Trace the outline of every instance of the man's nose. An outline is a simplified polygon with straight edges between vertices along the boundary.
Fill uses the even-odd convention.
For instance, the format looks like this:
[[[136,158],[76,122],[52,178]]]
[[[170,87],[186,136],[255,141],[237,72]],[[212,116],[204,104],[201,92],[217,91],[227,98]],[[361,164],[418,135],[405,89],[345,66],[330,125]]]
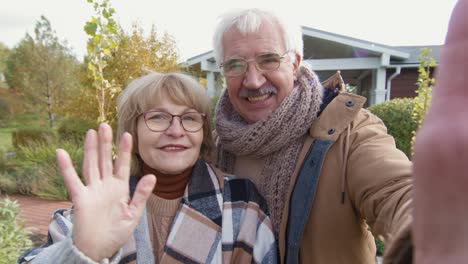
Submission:
[[[256,89],[261,87],[265,84],[266,80],[266,79],[263,73],[257,69],[257,68],[254,61],[248,63],[248,67],[244,75],[243,84],[243,86],[247,88]]]
[[[185,133],[185,131],[181,123],[180,117],[176,116],[174,116],[169,127],[166,129],[165,133],[170,136],[175,137],[180,137],[184,135]]]

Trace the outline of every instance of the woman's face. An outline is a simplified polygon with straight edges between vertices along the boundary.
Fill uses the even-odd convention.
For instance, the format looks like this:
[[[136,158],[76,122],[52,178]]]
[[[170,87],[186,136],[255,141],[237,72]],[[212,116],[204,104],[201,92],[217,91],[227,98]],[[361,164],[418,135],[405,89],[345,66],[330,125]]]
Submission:
[[[172,174],[177,174],[182,172],[188,168],[194,165],[199,157],[201,147],[203,139],[203,128],[196,132],[189,132],[185,131],[181,124],[179,117],[173,117],[171,124],[165,131],[159,132],[155,132],[149,129],[145,123],[144,115],[141,115],[137,121],[138,147],[138,151],[141,158],[146,165],[163,173]],[[150,111],[159,111],[166,112],[173,115],[181,115],[188,112],[198,112],[187,106],[174,104],[171,100],[164,100],[164,102],[157,104]]]

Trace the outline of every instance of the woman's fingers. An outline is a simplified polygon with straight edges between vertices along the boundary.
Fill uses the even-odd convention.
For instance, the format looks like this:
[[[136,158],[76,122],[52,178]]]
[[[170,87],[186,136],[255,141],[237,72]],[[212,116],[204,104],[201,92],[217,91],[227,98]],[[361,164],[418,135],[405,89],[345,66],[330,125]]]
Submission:
[[[112,149],[112,129],[109,125],[105,123],[101,123],[99,126],[99,131],[98,135],[99,139],[98,149],[99,153],[99,160],[100,176],[101,178],[113,176],[113,172]]]
[[[137,185],[134,195],[131,201],[129,206],[130,212],[133,216],[139,219],[146,205],[146,202],[148,199],[153,190],[156,183],[156,178],[155,176],[150,174],[145,176],[141,178]]]
[[[115,163],[115,171],[114,169],[115,176],[127,182],[129,180],[131,161],[132,141],[132,137],[129,133],[125,132],[122,136],[119,144],[117,157]]]
[[[95,182],[100,179],[98,163],[98,143],[97,134],[95,130],[90,129],[86,134],[84,146],[83,166],[82,170],[86,185],[93,184],[91,183]]]
[[[84,186],[76,172],[74,168],[71,160],[68,154],[65,150],[61,149],[56,149],[56,156],[57,162],[64,180],[65,185],[72,199],[72,201],[76,199],[80,193]]]

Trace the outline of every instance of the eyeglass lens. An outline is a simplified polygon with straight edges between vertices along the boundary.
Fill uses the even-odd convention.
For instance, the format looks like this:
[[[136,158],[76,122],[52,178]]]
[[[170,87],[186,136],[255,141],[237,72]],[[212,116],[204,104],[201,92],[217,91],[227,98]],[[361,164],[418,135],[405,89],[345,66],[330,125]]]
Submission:
[[[274,53],[268,53],[264,54],[261,54],[255,57],[254,61],[255,61],[257,69],[267,72],[268,71],[272,71],[278,69],[281,62],[282,57],[278,54]],[[243,74],[247,69],[249,60],[241,58],[235,58],[226,61],[223,65],[224,74],[232,76],[237,76]]]
[[[165,112],[156,111],[152,112],[147,112],[144,116],[145,122],[149,129],[153,131],[160,132],[164,131],[169,128],[172,123],[173,117],[179,117],[179,121],[182,126],[186,131],[191,132],[195,132],[201,129],[203,125],[203,114],[196,112],[191,112],[185,113],[181,115],[173,115]]]

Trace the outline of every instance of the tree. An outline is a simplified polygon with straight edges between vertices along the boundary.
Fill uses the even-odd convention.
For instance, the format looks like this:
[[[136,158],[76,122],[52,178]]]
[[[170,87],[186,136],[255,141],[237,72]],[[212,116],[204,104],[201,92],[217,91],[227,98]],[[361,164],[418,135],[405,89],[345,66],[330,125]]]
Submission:
[[[436,62],[432,56],[432,50],[424,47],[421,51],[419,59],[420,63],[418,70],[419,75],[416,83],[418,87],[416,91],[418,96],[415,98],[413,108],[413,119],[417,125],[417,129],[420,128],[424,120],[425,116],[429,109],[430,104],[432,97],[432,90],[435,84],[435,78],[433,78],[431,70],[436,66]],[[413,153],[416,131],[414,131],[411,145]]]
[[[0,73],[2,73],[5,71],[6,67],[6,61],[11,51],[10,50],[6,45],[0,42]]]
[[[177,61],[179,59],[174,39],[167,33],[159,36],[154,25],[153,25],[147,37],[142,27],[138,23],[134,23],[129,34],[121,29],[119,31],[117,48],[107,60],[109,70],[106,73],[106,77],[122,87],[126,86],[128,82],[140,76],[150,70],[161,72],[167,72],[180,70]]]
[[[30,35],[26,34],[26,35],[19,43],[11,52],[6,61],[5,77],[8,84],[10,88],[15,94],[19,94],[30,86],[29,83],[30,79],[27,74],[33,70],[31,64],[33,53],[32,51],[34,47],[34,41]]]
[[[87,59],[89,82],[95,91],[98,104],[97,110],[98,122],[114,123],[116,115],[115,101],[117,96],[130,81],[144,74],[149,70],[165,72],[180,70],[177,63],[178,55],[175,42],[169,34],[165,33],[160,36],[153,25],[147,37],[142,27],[135,22],[129,32],[125,32],[113,18],[115,11],[109,4],[109,0],[86,0],[93,5],[95,15],[86,24],[84,29],[89,36],[88,45],[88,54]]]
[[[87,2],[92,4],[95,12],[90,21],[86,22],[84,29],[89,37],[87,45],[88,57],[88,63],[87,64],[93,87],[95,88],[98,105],[98,114],[97,122],[104,122],[109,120],[109,114],[110,100],[116,96],[120,92],[119,88],[103,75],[107,68],[107,64],[106,59],[112,56],[111,54],[115,49],[117,45],[116,36],[117,36],[118,26],[113,17],[115,10],[110,5],[108,0],[87,0]]]
[[[54,114],[57,108],[62,104],[66,93],[70,90],[80,86],[75,74],[78,68],[79,64],[73,55],[65,42],[59,41],[47,17],[41,16],[40,20],[36,23],[34,31],[34,39],[28,33],[13,50],[7,61],[5,75],[10,88],[24,97],[26,101],[36,109],[40,111],[44,109],[47,111],[50,128],[54,126]]]
[[[105,78],[111,82],[115,86],[119,88],[115,91],[122,91],[128,84],[132,80],[151,71],[165,72],[178,71],[180,68],[177,62],[178,58],[178,54],[176,50],[175,42],[170,35],[166,33],[161,36],[158,35],[154,25],[147,36],[142,28],[136,22],[128,33],[121,29],[117,38],[117,48],[112,52],[112,56],[106,58],[107,67],[104,73]],[[115,101],[116,97],[111,97],[109,102],[113,107],[108,110],[108,117],[110,122],[115,121],[116,113],[116,105]]]

